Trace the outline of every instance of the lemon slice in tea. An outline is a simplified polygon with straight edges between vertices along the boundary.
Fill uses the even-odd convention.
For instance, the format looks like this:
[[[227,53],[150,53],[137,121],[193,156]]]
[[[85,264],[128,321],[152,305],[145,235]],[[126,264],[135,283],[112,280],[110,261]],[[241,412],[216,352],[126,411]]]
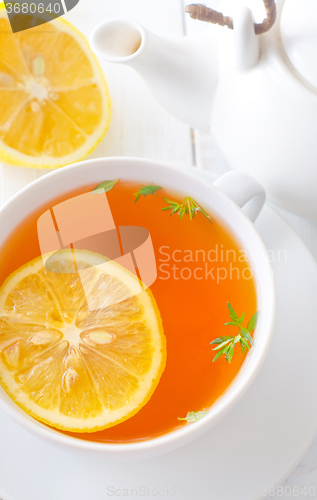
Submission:
[[[107,262],[107,271],[102,271],[96,265],[106,261],[104,257],[84,250],[76,251],[76,268],[75,272],[72,250],[61,250],[58,259],[51,258],[48,271],[40,257],[26,264],[9,276],[0,289],[0,383],[15,403],[30,415],[43,422],[59,429],[77,432],[92,432],[113,426],[129,418],[140,410],[150,398],[158,384],[166,363],[166,345],[160,314],[154,298],[149,288],[131,297],[136,282],[142,284],[134,275],[118,264],[112,261]],[[81,270],[85,270],[85,283],[89,285],[91,297],[102,298],[103,307],[90,311],[80,276]]]
[[[102,139],[110,123],[110,99],[106,83],[99,65],[84,36],[68,23],[59,18],[43,25],[13,34],[7,16],[5,8],[1,6],[0,12],[0,158],[4,161],[15,165],[42,168],[55,168],[78,161],[86,157]]]

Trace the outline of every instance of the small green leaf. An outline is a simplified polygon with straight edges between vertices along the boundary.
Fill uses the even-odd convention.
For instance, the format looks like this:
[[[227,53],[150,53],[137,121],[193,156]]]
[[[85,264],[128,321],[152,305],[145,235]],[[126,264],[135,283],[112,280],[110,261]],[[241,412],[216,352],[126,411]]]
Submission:
[[[254,344],[253,340],[250,334],[248,332],[245,336],[245,339],[249,341],[251,345],[255,345]]]
[[[234,339],[234,345],[238,343],[239,341],[240,343],[241,338],[240,334],[239,336],[238,334]]]
[[[185,207],[183,207],[180,209],[179,215],[179,219],[180,221],[183,217],[185,213]]]
[[[229,312],[230,317],[233,322],[235,322],[235,324],[239,323],[239,318],[237,314],[229,302],[228,301],[227,305]]]
[[[171,207],[172,209],[172,211],[171,216],[175,214],[180,209],[180,205],[175,205]]]
[[[178,418],[178,420],[185,420],[188,422],[195,422],[199,420],[205,416],[207,413],[208,415],[208,411],[199,411],[197,412],[188,412],[185,418]]]
[[[165,207],[161,209],[163,211],[172,210],[171,216],[175,214],[175,213],[179,213],[179,221],[183,218],[185,214],[189,214],[191,222],[195,217],[198,210],[211,222],[212,222],[207,214],[198,205],[191,197],[185,197],[183,203],[181,204],[173,200],[163,197],[164,201],[171,207]]]
[[[230,344],[225,346],[219,351],[218,352],[212,361],[215,362],[217,359],[228,351],[230,347]]]
[[[248,351],[250,349],[249,345],[246,339],[242,338],[241,337],[240,343],[246,347],[247,347]]]
[[[222,356],[223,352],[221,351],[219,351],[213,359],[212,362],[214,362]]]
[[[96,187],[92,192],[95,192],[102,189],[105,192],[107,192],[111,190],[117,182],[119,182],[120,179],[119,179],[112,181],[108,180],[103,182]]]
[[[231,346],[226,354],[226,359],[228,363],[232,363],[231,362],[234,352],[234,345],[231,345]]]
[[[242,337],[246,337],[247,334],[249,334],[249,332],[246,328],[242,327],[239,332],[240,333]]]
[[[221,337],[220,337],[218,338],[217,338],[211,342],[210,343],[211,345],[216,344],[221,344],[223,341]]]
[[[207,214],[201,207],[197,207],[198,209],[204,216],[209,222],[213,224],[212,220],[210,218]]]
[[[214,362],[218,359],[224,354],[226,359],[230,364],[234,353],[234,349],[237,344],[240,343],[242,353],[245,354],[245,347],[249,350],[254,344],[252,337],[250,334],[251,330],[249,328],[255,328],[257,321],[258,316],[258,312],[253,315],[248,324],[248,328],[241,327],[245,317],[244,311],[239,319],[237,314],[229,302],[227,302],[228,309],[231,320],[230,322],[225,323],[225,325],[236,326],[240,329],[236,336],[231,336],[219,337],[213,340],[210,344],[217,346],[212,350],[218,351],[216,355],[212,361]]]
[[[212,361],[213,363],[223,355],[223,352],[222,351],[218,351],[216,355]]]
[[[144,186],[139,189],[138,194],[146,196],[147,195],[154,194],[154,196],[156,192],[162,188],[160,186],[148,185],[146,186]]]
[[[213,349],[215,351],[221,349],[226,345],[234,339],[231,338],[229,339],[224,341],[220,343],[217,347]]]
[[[172,200],[168,199],[164,197],[163,196],[163,200],[167,203],[171,205],[179,205],[179,203]]]
[[[251,333],[255,328],[257,323],[258,317],[259,312],[256,312],[251,318],[247,326],[247,330]]]
[[[136,195],[135,202],[137,202],[140,197],[142,195],[146,197],[148,195],[156,195],[156,192],[161,189],[162,189],[160,186],[148,185],[144,186],[142,186],[137,193],[134,194],[135,197]]]
[[[229,339],[233,339],[233,337],[231,336],[226,336],[222,337],[219,337],[210,343],[211,344],[219,344],[224,341]]]
[[[184,206],[187,214],[188,212],[189,214],[190,220],[193,220],[194,217],[196,212],[195,208],[190,197],[186,197],[184,201]]]

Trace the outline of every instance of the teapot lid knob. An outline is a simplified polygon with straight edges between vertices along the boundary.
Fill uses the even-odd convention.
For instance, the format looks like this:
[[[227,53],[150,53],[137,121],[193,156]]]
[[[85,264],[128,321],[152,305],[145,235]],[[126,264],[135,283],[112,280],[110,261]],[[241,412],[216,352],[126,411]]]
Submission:
[[[313,86],[317,87],[317,27],[317,0],[286,0],[281,15],[281,36],[283,45],[287,55],[292,64],[299,73]]]

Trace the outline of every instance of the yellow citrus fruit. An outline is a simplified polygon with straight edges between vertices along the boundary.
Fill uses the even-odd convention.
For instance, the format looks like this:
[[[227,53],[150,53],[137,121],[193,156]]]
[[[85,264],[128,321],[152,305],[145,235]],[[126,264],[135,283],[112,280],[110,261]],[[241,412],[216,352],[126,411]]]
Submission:
[[[99,143],[108,129],[111,115],[108,88],[98,63],[83,35],[68,23],[59,18],[43,25],[13,34],[4,7],[0,11],[0,157],[4,161],[15,165],[42,168],[55,168],[79,161],[87,156]]]
[[[30,415],[43,422],[59,429],[77,432],[92,432],[113,426],[131,417],[145,405],[155,390],[165,367],[166,359],[166,343],[159,311],[152,293],[148,288],[133,296],[133,289],[143,284],[134,275],[118,264],[94,253],[83,250],[76,251],[76,269],[73,260],[74,253],[70,250],[63,250],[49,259],[44,267],[42,256],[26,264],[9,276],[0,289],[0,383],[15,403]],[[87,305],[87,288],[91,299],[102,302],[103,307],[99,309]]]

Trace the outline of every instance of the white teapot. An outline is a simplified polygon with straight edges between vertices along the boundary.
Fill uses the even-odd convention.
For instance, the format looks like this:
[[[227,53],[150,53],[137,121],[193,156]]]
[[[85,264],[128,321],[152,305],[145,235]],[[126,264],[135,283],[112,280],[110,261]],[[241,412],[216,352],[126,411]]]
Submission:
[[[210,35],[187,37],[169,40],[150,33],[137,23],[123,20],[110,20],[99,25],[92,34],[90,42],[93,50],[99,57],[111,62],[126,64],[138,71],[149,85],[154,95],[167,110],[193,127],[210,132],[214,135],[226,159],[232,167],[251,174],[263,184],[270,200],[286,209],[317,220],[317,0],[277,0],[277,20],[274,25],[276,11],[275,0],[252,0],[260,7],[266,6],[267,16],[263,23],[255,24],[252,11],[244,3],[249,0],[230,0],[223,2],[219,10],[230,17],[225,17],[210,10],[193,6],[186,7],[193,16],[210,17],[229,28],[210,25]]]

